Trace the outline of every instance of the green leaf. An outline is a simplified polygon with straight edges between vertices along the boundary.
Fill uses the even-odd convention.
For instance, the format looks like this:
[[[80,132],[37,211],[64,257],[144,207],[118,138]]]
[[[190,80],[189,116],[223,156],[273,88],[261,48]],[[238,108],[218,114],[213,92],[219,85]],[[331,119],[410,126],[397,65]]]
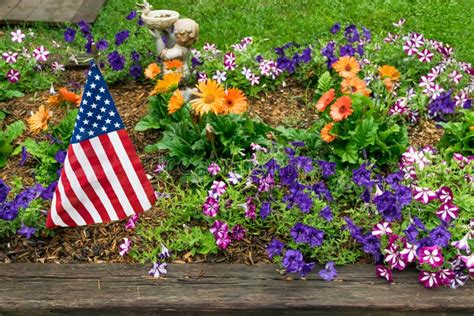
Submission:
[[[358,148],[363,148],[369,145],[374,145],[376,140],[377,134],[377,130],[378,128],[374,121],[374,117],[369,117],[361,122],[356,128],[355,131],[351,131],[350,133],[352,136],[352,141],[356,143]]]
[[[145,131],[149,129],[160,129],[161,127],[159,120],[155,118],[155,117],[151,115],[148,115],[139,121],[135,127],[135,130],[138,131]]]
[[[347,162],[351,164],[356,164],[358,161],[358,156],[357,149],[355,145],[351,143],[350,143],[345,146],[346,147],[340,148],[334,148],[334,152],[340,157],[342,162]]]
[[[22,135],[26,127],[23,121],[17,121],[7,126],[5,133],[8,142],[12,142],[20,136]]]
[[[318,81],[318,85],[317,88],[321,94],[325,93],[326,92],[331,88],[331,84],[332,80],[330,73],[327,71],[320,76],[320,77]]]

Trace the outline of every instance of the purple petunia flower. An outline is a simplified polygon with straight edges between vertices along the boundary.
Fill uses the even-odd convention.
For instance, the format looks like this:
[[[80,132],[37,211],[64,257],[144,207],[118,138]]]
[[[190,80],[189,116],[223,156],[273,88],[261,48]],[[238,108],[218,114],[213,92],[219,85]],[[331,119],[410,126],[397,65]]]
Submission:
[[[9,192],[10,192],[11,188],[0,178],[0,204],[4,203],[7,197]]]
[[[438,277],[436,272],[433,272],[421,270],[418,277],[419,282],[426,288],[432,288],[439,287],[439,282]]]
[[[440,188],[436,193],[439,199],[442,203],[447,203],[452,202],[453,198],[453,195],[452,191],[449,187],[444,186]]]
[[[21,156],[20,165],[20,166],[24,166],[24,164],[25,164],[28,157],[30,156],[28,152],[27,151],[25,146],[22,146]]]
[[[213,176],[217,175],[221,170],[221,168],[214,162],[212,162],[208,167],[207,169],[209,173]]]
[[[124,243],[120,244],[119,249],[120,249],[119,253],[122,257],[130,251],[132,243],[130,239],[128,238],[123,238],[123,242]]]
[[[211,228],[210,227],[210,232],[215,235],[216,234],[221,231],[228,232],[228,226],[225,222],[217,220],[216,220]]]
[[[266,201],[262,203],[260,211],[260,216],[262,220],[269,216],[271,212],[271,203]]]
[[[363,26],[362,25],[363,34],[367,41],[370,41],[371,39],[371,34],[370,30],[366,28]]]
[[[69,43],[74,41],[76,35],[76,31],[73,29],[69,27],[65,29],[64,36],[64,40]]]
[[[430,231],[429,236],[436,246],[437,245],[441,247],[445,247],[449,245],[449,241],[451,237],[451,233],[442,225],[439,225],[439,226]]]
[[[324,280],[329,282],[330,281],[334,280],[337,276],[337,272],[335,268],[335,265],[333,261],[328,261],[330,262],[327,262],[324,268],[325,269],[320,270],[319,273],[319,274]]]
[[[125,65],[125,57],[121,55],[116,51],[114,51],[108,54],[108,60],[109,64],[114,71],[119,71],[123,69]]]
[[[345,46],[341,46],[340,51],[340,56],[354,56],[355,52],[355,49],[350,45],[343,45]]]
[[[292,227],[290,231],[290,235],[297,244],[300,244],[305,243],[309,241],[307,235],[307,229],[306,231],[307,226],[300,222],[298,222]]]
[[[333,214],[331,208],[328,206],[327,206],[320,210],[319,216],[320,216],[326,220],[326,221],[331,222],[333,219]]]
[[[330,33],[335,34],[339,32],[341,28],[341,26],[339,22],[337,23],[336,23],[331,27],[330,32]]]
[[[161,244],[161,251],[159,256],[161,259],[165,259],[170,257],[171,255],[171,254],[168,248],[162,243]]]
[[[100,39],[97,43],[97,45],[96,46],[99,51],[104,50],[106,50],[107,49],[109,45],[107,40],[103,39]]]
[[[155,278],[158,278],[167,274],[167,263],[161,263],[157,262],[153,264],[152,267],[148,273],[151,276]]]
[[[367,187],[372,187],[375,183],[371,178],[372,172],[368,168],[367,169],[368,165],[367,163],[362,163],[360,167],[358,169],[354,169],[352,179],[355,184],[360,186]]]
[[[54,181],[51,183],[41,192],[40,197],[45,200],[52,200],[55,190],[58,184],[58,181]]]
[[[392,277],[392,273],[391,269],[388,268],[383,265],[376,265],[375,268],[375,272],[377,277],[385,279],[390,283],[394,282],[393,281]]]
[[[309,263],[304,263],[299,273],[300,277],[304,278],[307,274],[312,272],[315,266],[315,263],[313,262]]]
[[[116,32],[115,39],[115,45],[118,46],[122,44],[129,36],[129,31],[127,30],[123,30],[117,33]]]
[[[380,195],[374,198],[373,200],[379,212],[386,221],[391,222],[395,220],[401,220],[401,208],[397,201],[396,197],[393,193],[389,191],[385,191]]]
[[[300,272],[304,265],[303,257],[302,253],[298,250],[296,250],[290,249],[286,251],[284,256],[282,260],[282,265],[288,273],[293,273]]]
[[[451,98],[452,92],[450,89],[450,91],[442,93],[436,98],[429,103],[428,109],[428,113],[431,118],[438,122],[447,122],[447,115],[455,112],[456,102]]]
[[[84,38],[90,41],[92,40],[92,36],[91,29],[89,24],[83,20],[82,20],[77,23],[77,24]]]
[[[137,11],[135,10],[131,11],[127,16],[126,19],[129,20],[133,20],[137,15]]]
[[[141,61],[140,60],[140,54],[138,52],[134,51],[132,51],[131,56],[132,61],[137,62]]]
[[[344,228],[345,229],[349,230],[349,231],[351,235],[357,242],[362,243],[363,243],[365,239],[362,233],[362,232],[361,228],[354,224],[352,220],[348,217],[344,217],[344,221],[345,220],[347,224]]]
[[[37,229],[33,227],[31,227],[25,226],[23,222],[21,223],[21,227],[17,232],[17,233],[24,236],[28,239],[30,239],[32,235],[34,235],[35,234]]]
[[[267,244],[266,251],[267,252],[269,259],[271,259],[272,260],[274,256],[280,256],[282,253],[284,246],[284,244],[279,240],[275,238],[274,237],[268,245]]]
[[[458,216],[459,211],[459,207],[449,202],[441,205],[436,213],[436,214],[443,222],[448,223],[457,218]]]
[[[345,32],[344,34],[348,42],[351,43],[358,42],[360,38],[360,36],[356,26],[352,24],[346,27]]]
[[[279,171],[280,182],[282,185],[286,185],[288,186],[292,184],[298,177],[298,172],[295,166],[294,166],[290,164],[285,167],[281,168]]]
[[[254,220],[256,219],[256,206],[254,202],[252,197],[247,197],[246,203],[244,205],[245,213],[245,217]]]
[[[231,238],[238,241],[243,240],[245,237],[246,232],[244,228],[240,225],[238,224],[234,226],[231,231]]]
[[[336,163],[322,160],[318,160],[317,162],[321,170],[322,176],[325,178],[327,178],[335,174],[336,164]]]
[[[129,72],[130,76],[134,78],[135,80],[141,77],[142,75],[142,66],[141,68],[140,64],[134,64],[129,68]]]
[[[442,265],[444,260],[443,261],[442,251],[440,247],[438,246],[431,246],[429,247],[422,247],[419,251],[419,260],[420,264],[426,263],[430,265],[431,267],[436,268]]]
[[[18,215],[19,210],[17,205],[13,202],[5,202],[7,203],[0,204],[0,218],[7,221],[11,221],[15,219]]]
[[[408,241],[412,243],[414,243],[419,233],[418,229],[417,229],[416,225],[412,224],[411,224],[406,228],[408,229],[404,230],[406,236]]]
[[[231,239],[228,231],[220,231],[213,235],[215,236],[216,242],[217,247],[221,249],[226,249],[231,242]]]
[[[375,236],[374,236],[370,233],[364,237],[363,243],[362,241],[363,247],[363,251],[366,253],[371,254],[377,256],[380,252],[380,240]]]
[[[306,226],[305,229],[305,233],[307,241],[311,248],[317,247],[322,245],[324,237],[324,232],[320,230],[310,226]]]
[[[67,152],[63,150],[58,150],[56,153],[54,158],[59,164],[63,164],[67,155]]]
[[[217,215],[220,206],[218,200],[213,197],[208,197],[205,202],[202,208],[203,210],[203,214],[207,215],[206,216],[214,217]]]

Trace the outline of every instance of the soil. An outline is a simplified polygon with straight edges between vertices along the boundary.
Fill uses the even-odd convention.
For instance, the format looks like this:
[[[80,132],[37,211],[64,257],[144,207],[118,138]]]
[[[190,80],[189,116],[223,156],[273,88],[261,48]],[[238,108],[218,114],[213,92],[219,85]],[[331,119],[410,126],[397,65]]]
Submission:
[[[56,263],[89,262],[132,262],[129,256],[121,257],[118,253],[119,246],[125,237],[132,239],[135,244],[140,245],[140,240],[133,230],[125,230],[125,220],[118,222],[73,228],[57,228],[54,232],[54,236],[41,236],[28,240],[21,236],[0,240],[0,262],[52,262]],[[303,128],[309,127],[317,118],[317,113],[308,101],[313,98],[306,90],[292,81],[275,91],[250,100],[250,116],[256,117],[273,126],[282,125]],[[147,96],[152,87],[148,84],[129,82],[125,84],[113,85],[109,87],[115,103],[138,153],[147,173],[152,174],[160,155],[144,153],[143,148],[159,137],[158,133],[140,133],[134,131],[134,126],[147,112]],[[268,261],[265,251],[265,245],[270,241],[271,231],[265,236],[251,237],[229,247],[227,252],[217,255],[193,256],[189,253],[182,254],[175,262],[223,262],[252,264]],[[6,124],[20,119],[25,121],[32,111],[36,111],[41,104],[45,104],[50,91],[42,91],[5,102],[0,104],[0,108],[6,110],[11,114],[6,119]],[[411,130],[411,144],[416,146],[434,144],[438,141],[442,133],[432,122],[426,121]],[[5,168],[0,169],[0,178],[7,179],[13,174],[21,176],[25,185],[33,184],[32,172],[33,162],[29,162],[24,166],[19,166],[18,157],[13,157]],[[159,225],[159,221],[166,215],[165,211],[154,207],[140,216],[140,221],[145,221],[150,225]],[[82,86],[85,80],[84,70],[69,71],[63,85],[70,88],[77,85]],[[53,109],[53,123],[61,120],[64,114],[60,109]],[[36,137],[27,131],[23,137]],[[152,184],[156,189],[160,185],[152,179]]]

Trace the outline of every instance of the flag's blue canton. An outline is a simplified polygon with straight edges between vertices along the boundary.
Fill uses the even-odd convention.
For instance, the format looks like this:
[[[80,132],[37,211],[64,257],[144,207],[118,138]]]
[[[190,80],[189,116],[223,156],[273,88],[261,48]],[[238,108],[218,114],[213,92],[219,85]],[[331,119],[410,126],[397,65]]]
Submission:
[[[124,128],[123,124],[107,86],[105,81],[97,66],[93,62],[89,71],[84,92],[82,98],[73,134],[70,143],[78,143],[97,136],[119,130]]]

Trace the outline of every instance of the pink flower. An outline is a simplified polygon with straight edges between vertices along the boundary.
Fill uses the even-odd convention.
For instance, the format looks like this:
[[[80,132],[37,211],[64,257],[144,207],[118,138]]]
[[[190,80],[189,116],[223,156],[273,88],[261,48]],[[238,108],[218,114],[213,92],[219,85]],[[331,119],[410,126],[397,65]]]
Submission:
[[[380,238],[381,236],[385,235],[389,235],[393,233],[392,229],[391,228],[391,224],[388,222],[381,221],[375,225],[372,231],[372,235]]]
[[[389,283],[391,283],[393,282],[392,275],[392,271],[388,268],[383,265],[376,265],[375,268],[375,272],[377,277],[386,279]]]
[[[5,52],[1,55],[8,64],[12,64],[16,62],[17,61],[18,53],[9,52]]]
[[[436,213],[437,216],[443,221],[447,223],[448,223],[457,218],[458,216],[459,211],[459,207],[449,202],[441,205]]]
[[[232,171],[227,175],[229,176],[228,180],[231,184],[235,185],[241,181],[242,180],[242,176]]]
[[[235,70],[237,65],[236,64],[235,62],[230,62],[228,63],[224,63],[224,68],[229,71],[231,71]],[[223,81],[225,81],[224,79]]]
[[[392,43],[396,41],[399,37],[399,35],[391,33],[392,32],[388,32],[387,36],[388,37],[384,38],[384,42],[387,43]]]
[[[247,80],[250,80],[251,76],[253,76],[253,74],[251,70],[251,69],[244,67],[243,67],[241,72],[242,76],[243,74]]]
[[[434,272],[430,272],[422,270],[423,271],[420,271],[418,279],[421,284],[426,288],[430,288],[439,287],[438,275]]]
[[[260,77],[255,75],[254,73],[250,78],[247,79],[250,81],[250,82],[252,86],[260,84],[259,83]]]
[[[449,187],[443,186],[436,192],[438,197],[442,203],[445,203],[452,202],[453,198],[453,194],[451,189]]]
[[[199,72],[198,75],[198,82],[204,82],[208,80],[207,74],[202,72]]]
[[[400,28],[406,21],[406,19],[402,18],[400,19],[395,23],[392,23],[395,27]]]
[[[49,54],[49,50],[48,52],[44,47],[45,46],[41,46],[37,48],[33,51],[33,56],[37,61],[41,61],[46,62]]]
[[[443,285],[448,285],[451,283],[455,276],[455,273],[450,269],[441,269],[438,273],[437,277],[440,284],[441,283]]]
[[[457,153],[454,153],[453,156],[453,158],[458,164],[461,169],[465,167],[469,162],[469,159],[465,157],[461,154]]]
[[[120,256],[122,256],[122,257],[130,251],[131,246],[132,242],[128,239],[130,238],[123,238],[123,242],[119,247],[120,251],[119,252]]]
[[[473,253],[468,256],[460,256],[461,259],[464,263],[468,269],[474,268],[474,253]]]
[[[407,242],[404,248],[400,253],[402,259],[410,263],[415,261],[414,260],[417,258],[417,248],[416,244],[411,244]]]
[[[236,57],[234,53],[230,52],[229,52],[224,55],[224,63],[235,63],[236,59]]]
[[[165,171],[166,169],[166,162],[162,162],[164,163],[158,163],[156,166],[156,167],[153,172],[157,173],[158,174],[159,174]]]
[[[455,70],[451,72],[448,76],[451,80],[453,83],[458,84],[462,78],[462,74]]]
[[[398,258],[400,255],[398,251],[398,246],[395,244],[391,244],[385,249],[384,250],[385,256],[385,260],[393,269],[393,267],[396,263],[398,260]]]
[[[435,268],[441,266],[443,262],[443,259],[441,249],[439,246],[432,246],[430,247],[424,247],[420,249],[419,256],[419,260],[420,264],[426,263]]]
[[[209,173],[213,176],[217,175],[221,170],[221,168],[214,162],[212,162],[208,167],[207,169]]]
[[[468,99],[466,92],[462,91],[454,97],[454,99],[456,102],[456,106],[461,107],[464,105],[464,104]]]
[[[203,214],[205,214],[207,216],[214,217],[216,216],[218,212],[220,207],[219,203],[217,199],[213,197],[208,197],[203,205],[202,210],[203,208]]]
[[[435,83],[431,85],[429,89],[429,95],[433,98],[431,99],[436,99],[438,97],[445,91],[439,84]]]
[[[416,45],[411,40],[407,40],[403,46],[403,49],[408,56],[411,56],[417,54],[418,52]]]
[[[24,35],[20,29],[18,29],[13,32],[9,33],[11,34],[11,39],[14,43],[15,42],[21,43],[26,36],[25,33]]]
[[[424,38],[422,34],[416,33],[412,33],[411,35],[411,39],[410,39],[413,44],[417,48],[423,45],[424,43]]]
[[[430,87],[434,80],[435,79],[430,76],[422,76],[420,79],[419,87],[426,88]]]
[[[6,74],[6,78],[8,79],[10,83],[15,83],[19,81],[20,79],[20,72],[19,72],[14,69],[10,69]]]
[[[130,217],[125,226],[126,229],[128,230],[135,229],[136,225],[137,220],[138,221],[139,216],[140,215],[136,214],[131,217]]]
[[[247,203],[240,205],[244,207],[245,213],[245,217],[254,220],[256,219],[256,206],[253,201],[253,199],[252,197],[248,197],[246,202]]]
[[[55,61],[51,65],[51,69],[52,67],[53,72],[65,71],[64,65],[59,63]]]
[[[217,220],[216,220],[213,225],[210,229],[210,232],[215,235],[219,232],[228,232],[228,226],[225,222]]]
[[[213,183],[211,187],[212,192],[217,194],[219,196],[223,195],[226,191],[226,186],[225,182],[221,181],[213,181]]]
[[[434,55],[432,52],[427,49],[423,49],[422,51],[418,52],[418,57],[419,61],[424,62],[430,62],[432,59]]]
[[[217,48],[216,45],[216,44],[211,43],[207,43],[203,46],[203,50],[208,51],[214,53],[215,53]]]
[[[461,240],[455,241],[454,241],[450,244],[460,250],[469,251],[470,251],[470,248],[468,242],[470,235],[468,232]]]
[[[412,193],[415,200],[424,204],[427,204],[437,197],[436,193],[432,191],[432,190],[428,188],[424,188],[416,186],[415,185]]]
[[[231,240],[230,236],[228,232],[220,231],[214,235],[214,236],[216,240],[216,244],[218,248],[222,249],[226,249],[231,242]]]

